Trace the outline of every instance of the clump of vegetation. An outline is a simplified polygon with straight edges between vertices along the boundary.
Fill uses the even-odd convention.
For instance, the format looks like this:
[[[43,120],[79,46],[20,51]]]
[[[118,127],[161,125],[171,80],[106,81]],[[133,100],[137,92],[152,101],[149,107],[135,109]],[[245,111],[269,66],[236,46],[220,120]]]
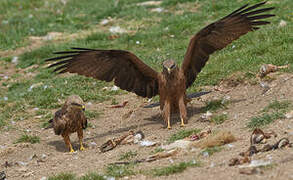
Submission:
[[[198,129],[192,129],[188,130],[181,130],[176,133],[172,135],[171,136],[168,140],[168,143],[171,143],[177,140],[182,139],[189,136],[193,134],[196,134],[200,132],[200,130]]]
[[[275,100],[265,107],[261,112],[262,114],[251,118],[250,122],[247,125],[247,127],[253,129],[257,127],[259,127],[267,125],[275,121],[275,120],[285,118],[285,116],[284,114],[289,110],[292,105],[293,104],[289,101],[279,101]]]
[[[24,134],[15,142],[17,143],[21,143],[25,142],[33,144],[41,142],[40,141],[40,137],[36,136],[29,135],[25,134]]]
[[[76,178],[76,176],[74,174],[70,173],[61,173],[59,174],[48,178],[48,180],[75,180]]]
[[[152,150],[150,154],[155,154],[159,152],[163,152],[165,150],[160,147],[156,147],[153,151]]]
[[[134,175],[135,173],[133,169],[133,165],[129,164],[131,165],[108,165],[106,168],[106,175],[108,176],[117,177],[115,178],[120,178],[126,176]]]
[[[182,162],[178,164],[171,165],[166,167],[164,167],[153,169],[149,172],[154,176],[166,176],[177,173],[181,173],[182,172],[189,167],[199,167],[200,165],[201,164],[194,160],[192,161],[186,162]]]
[[[212,116],[211,121],[212,122],[216,124],[222,124],[225,120],[229,119],[228,118],[227,114],[220,114],[222,115],[218,115]]]
[[[216,100],[212,100],[204,103],[206,104],[205,107],[203,107],[201,111],[204,112],[211,111],[213,112],[219,109],[227,109],[227,104],[228,106],[229,102],[230,101],[222,99],[218,99]]]
[[[137,152],[135,151],[128,151],[128,152],[121,154],[119,160],[129,160],[137,156]]]
[[[213,147],[209,147],[205,149],[201,152],[203,154],[208,153],[209,156],[213,155],[214,153],[219,152],[224,148],[220,146],[215,146]]]

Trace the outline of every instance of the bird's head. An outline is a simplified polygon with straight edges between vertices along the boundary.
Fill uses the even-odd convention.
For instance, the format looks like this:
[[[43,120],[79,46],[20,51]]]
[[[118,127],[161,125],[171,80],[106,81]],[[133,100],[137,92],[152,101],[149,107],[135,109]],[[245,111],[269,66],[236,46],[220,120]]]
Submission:
[[[85,111],[85,105],[77,103],[73,103],[75,102],[71,103],[71,106],[77,109],[82,109],[80,110]]]
[[[71,95],[73,96],[69,96],[66,101],[65,104],[66,106],[70,108],[71,107],[73,109],[79,109],[83,111],[85,111],[85,106],[83,101],[80,97],[76,95]]]
[[[176,68],[177,67],[175,61],[173,60],[165,60],[163,63],[163,72],[166,72],[168,74],[172,74],[172,73]]]

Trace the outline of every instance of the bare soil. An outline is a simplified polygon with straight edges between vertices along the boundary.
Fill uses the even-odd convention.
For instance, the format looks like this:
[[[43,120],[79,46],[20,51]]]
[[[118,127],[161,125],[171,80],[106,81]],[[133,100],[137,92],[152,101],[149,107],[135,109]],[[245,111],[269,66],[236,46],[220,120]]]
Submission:
[[[123,108],[108,108],[112,102],[87,104],[87,109],[96,110],[103,113],[99,118],[90,120],[90,122],[96,128],[88,128],[84,133],[84,140],[87,148],[84,152],[78,151],[73,154],[69,154],[61,137],[55,135],[52,129],[45,130],[40,128],[40,123],[37,118],[16,122],[14,129],[0,133],[0,154],[1,170],[4,170],[9,180],[32,179],[38,179],[63,172],[71,172],[80,176],[90,172],[103,172],[107,164],[118,161],[120,155],[131,150],[138,153],[137,159],[144,158],[154,151],[156,147],[141,147],[137,144],[127,145],[119,145],[114,149],[105,153],[99,152],[99,146],[111,138],[121,136],[131,130],[135,131],[140,130],[144,132],[146,139],[162,144],[166,144],[167,139],[179,130],[197,128],[204,130],[209,128],[213,131],[226,130],[231,131],[238,140],[230,146],[224,145],[223,150],[207,157],[201,155],[196,152],[180,152],[177,156],[148,163],[141,163],[136,166],[135,170],[156,168],[194,159],[201,162],[201,167],[190,167],[182,173],[160,177],[153,177],[140,174],[126,178],[131,179],[251,179],[293,179],[293,148],[286,148],[257,154],[252,157],[253,160],[271,160],[273,165],[269,168],[261,169],[262,173],[258,173],[251,175],[244,175],[239,173],[240,169],[238,166],[230,167],[227,162],[233,157],[238,157],[239,153],[247,150],[249,146],[249,138],[252,130],[245,128],[251,117],[258,115],[262,109],[274,100],[286,100],[293,101],[293,74],[284,74],[274,73],[275,80],[269,83],[270,90],[263,94],[263,89],[260,85],[240,84],[235,87],[220,87],[224,89],[231,89],[227,92],[215,91],[198,99],[194,99],[188,106],[189,122],[185,127],[180,127],[180,119],[175,115],[172,119],[172,130],[166,129],[159,112],[159,108],[145,109],[140,106],[147,104],[146,100],[138,97],[131,93],[115,97],[119,103],[126,101],[130,102]],[[208,121],[202,121],[199,109],[205,105],[205,101],[230,97],[231,102],[226,109],[218,110],[215,114],[227,113],[228,119],[222,124],[216,125]],[[265,131],[271,130],[277,133],[278,137],[270,139],[272,143],[283,137],[288,137],[291,142],[293,141],[293,119],[280,119],[261,129]],[[31,134],[41,137],[41,142],[36,144],[13,144],[23,134],[23,130],[27,130]],[[77,134],[72,134],[71,139],[74,147],[77,151],[79,147]],[[134,111],[127,119],[126,114],[130,111]],[[4,167],[5,161],[12,166]],[[206,87],[212,90],[213,87]],[[97,145],[93,146],[94,141]]]

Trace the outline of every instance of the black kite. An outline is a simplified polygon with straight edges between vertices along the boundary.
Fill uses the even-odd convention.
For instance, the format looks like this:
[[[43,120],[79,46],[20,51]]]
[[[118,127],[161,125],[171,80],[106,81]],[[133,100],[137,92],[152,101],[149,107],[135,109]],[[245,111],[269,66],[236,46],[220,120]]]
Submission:
[[[70,142],[70,137],[68,136],[72,133],[77,132],[80,144],[80,151],[84,150],[84,147],[82,142],[83,138],[83,131],[87,126],[87,120],[84,114],[85,107],[83,101],[80,97],[76,95],[73,95],[68,97],[65,103],[60,110],[58,110],[55,114],[53,119],[49,121],[54,129],[55,134],[57,135],[61,135],[64,139],[64,141],[70,152],[74,152],[74,151]]]
[[[218,50],[222,49],[232,42],[248,32],[259,29],[258,26],[268,24],[269,22],[261,20],[275,15],[269,14],[259,14],[271,10],[275,8],[271,8],[255,9],[265,4],[264,2],[251,6],[245,5],[219,20],[206,26],[191,38],[182,66],[179,68],[173,60],[167,60],[163,62],[163,71],[159,73],[147,65],[131,52],[120,50],[104,50],[96,49],[76,48],[72,51],[58,52],[54,54],[62,54],[62,56],[49,59],[46,61],[60,61],[48,67],[52,67],[58,66],[54,71],[61,73],[69,72],[91,77],[108,82],[114,80],[114,84],[124,90],[133,92],[139,96],[150,98],[158,94],[160,95],[160,106],[163,116],[168,128],[171,128],[170,123],[170,113],[179,110],[181,119],[181,124],[183,127],[187,117],[186,106],[187,102],[186,93],[186,89],[192,85],[201,70],[209,59],[209,55]]]

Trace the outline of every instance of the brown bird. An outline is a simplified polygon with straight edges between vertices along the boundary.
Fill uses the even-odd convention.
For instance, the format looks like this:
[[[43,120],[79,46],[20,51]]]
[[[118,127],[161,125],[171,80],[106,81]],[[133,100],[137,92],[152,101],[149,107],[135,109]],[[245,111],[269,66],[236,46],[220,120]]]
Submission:
[[[45,61],[60,61],[48,67],[52,67],[58,66],[54,71],[61,73],[69,72],[91,77],[108,82],[114,80],[114,84],[124,90],[136,93],[139,96],[150,98],[158,94],[160,95],[160,107],[164,119],[168,128],[171,128],[170,121],[170,113],[179,110],[181,119],[181,126],[184,126],[187,117],[186,106],[188,99],[186,96],[186,89],[192,85],[201,70],[209,59],[209,55],[218,50],[222,49],[232,42],[250,31],[258,30],[260,25],[270,24],[266,21],[262,21],[262,19],[274,16],[273,14],[259,14],[271,10],[275,8],[271,8],[255,9],[265,4],[264,2],[251,6],[245,5],[219,20],[206,26],[191,38],[183,63],[181,67],[176,66],[174,60],[167,60],[163,62],[163,70],[160,74],[147,65],[131,52],[120,50],[106,50],[96,49],[76,48],[72,51],[55,52],[63,56],[48,59]]]
[[[87,120],[84,114],[85,108],[83,100],[78,96],[77,95],[73,95],[68,97],[65,103],[61,109],[56,112],[53,119],[49,121],[49,122],[54,129],[55,134],[57,135],[61,135],[64,139],[64,141],[66,145],[70,152],[74,152],[70,141],[70,137],[69,137],[71,133],[77,132],[80,144],[80,150],[82,151],[85,149],[83,145],[83,131],[87,126]]]

